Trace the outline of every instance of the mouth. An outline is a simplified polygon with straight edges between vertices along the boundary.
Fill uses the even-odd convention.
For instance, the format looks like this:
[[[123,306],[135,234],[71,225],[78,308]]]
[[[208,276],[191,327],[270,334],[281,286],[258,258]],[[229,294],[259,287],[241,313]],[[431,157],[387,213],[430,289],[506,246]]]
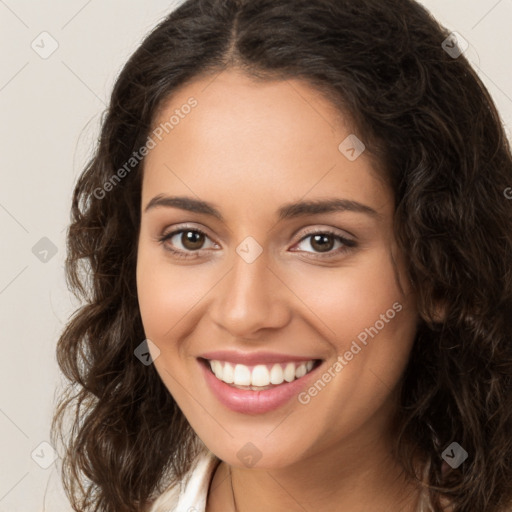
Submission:
[[[231,358],[231,361],[220,359],[221,353],[214,358],[197,357],[199,367],[207,387],[217,401],[231,411],[247,415],[261,415],[278,409],[290,403],[294,397],[298,398],[301,392],[312,384],[326,361],[322,359],[313,359],[299,358],[288,361],[280,356],[274,354],[263,357],[252,355],[245,357],[247,364],[240,363],[241,356],[226,355],[226,359]]]
[[[262,364],[248,365],[213,359],[198,358],[201,364],[220,381],[234,388],[242,390],[261,391],[273,389],[300,379],[316,369],[324,360],[318,359],[313,359],[305,361],[292,361],[269,364]]]
[[[220,381],[234,388],[238,389],[256,391],[262,391],[275,388],[284,384],[298,380],[313,371],[322,363],[323,359],[311,359],[307,361],[293,361],[282,363],[248,365],[237,363],[237,364],[215,359],[206,359],[199,356],[198,360],[204,367]]]
[[[203,377],[205,385],[214,400],[233,412],[252,415],[263,414],[279,409],[288,404],[315,381],[328,360],[294,354],[279,353],[272,351],[258,351],[246,352],[232,349],[228,350],[219,349],[196,356],[200,372]]]

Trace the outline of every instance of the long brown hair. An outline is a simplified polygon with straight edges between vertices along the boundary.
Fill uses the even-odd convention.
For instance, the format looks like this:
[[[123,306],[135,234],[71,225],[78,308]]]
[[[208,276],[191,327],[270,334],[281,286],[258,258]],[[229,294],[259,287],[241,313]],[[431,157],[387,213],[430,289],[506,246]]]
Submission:
[[[125,65],[116,82],[102,125],[98,147],[74,188],[66,270],[69,286],[83,303],[70,320],[58,342],[57,357],[62,372],[70,382],[60,399],[52,425],[52,439],[65,445],[62,478],[75,511],[135,512],[188,470],[197,449],[196,436],[153,366],[143,364],[133,353],[145,338],[138,307],[135,276],[143,161],[130,160],[146,143],[156,114],[173,92],[194,77],[218,73],[232,65],[261,80],[300,78],[312,84],[350,118],[395,191],[395,235],[407,261],[407,270],[417,295],[421,322],[401,387],[401,406],[396,421],[396,456],[411,477],[415,478],[412,453],[420,450],[429,467],[430,498],[434,512],[441,512],[440,497],[449,497],[456,512],[500,512],[512,503],[512,188],[512,155],[492,98],[464,56],[450,55],[443,43],[451,34],[412,0],[186,0],[153,30]],[[469,455],[459,468],[444,474],[442,452],[455,440]],[[70,414],[71,426],[62,421]]]

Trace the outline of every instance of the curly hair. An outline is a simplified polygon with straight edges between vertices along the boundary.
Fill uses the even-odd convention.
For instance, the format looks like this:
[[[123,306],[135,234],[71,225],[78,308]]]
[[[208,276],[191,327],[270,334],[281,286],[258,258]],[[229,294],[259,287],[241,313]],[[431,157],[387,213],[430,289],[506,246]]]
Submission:
[[[233,66],[257,80],[303,79],[327,97],[339,112],[349,116],[385,179],[392,185],[395,201],[394,228],[397,241],[405,256],[408,276],[416,293],[420,322],[409,361],[401,382],[399,412],[395,419],[395,455],[411,478],[418,480],[411,455],[419,450],[428,468],[428,495],[432,511],[442,512],[442,500],[448,498],[455,512],[501,512],[512,503],[512,204],[505,193],[512,185],[512,154],[499,115],[489,93],[463,54],[455,58],[442,48],[450,34],[427,10],[412,0],[187,0],[158,24],[124,66],[113,89],[95,152],[78,180],[73,193],[71,222],[67,234],[66,279],[74,293],[83,303],[69,320],[57,344],[57,361],[69,383],[57,404],[52,424],[52,441],[65,443],[61,478],[75,511],[132,512],[141,510],[171,482],[182,479],[199,448],[197,437],[153,366],[140,363],[133,352],[145,337],[137,301],[136,271],[143,158],[113,184],[112,177],[144,146],[159,110],[174,92],[196,76],[213,76]],[[455,440],[468,452],[468,459],[456,470],[444,473],[441,453]],[[71,414],[71,427],[63,422]]]

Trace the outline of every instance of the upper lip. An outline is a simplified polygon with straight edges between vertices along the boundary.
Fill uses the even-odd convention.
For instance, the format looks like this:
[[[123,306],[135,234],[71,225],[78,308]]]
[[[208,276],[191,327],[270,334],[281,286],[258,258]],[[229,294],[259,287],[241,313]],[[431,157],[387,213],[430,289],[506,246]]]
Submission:
[[[251,353],[237,351],[219,350],[202,354],[200,357],[206,359],[224,361],[236,364],[241,364],[249,366],[259,364],[284,363],[298,361],[307,361],[316,360],[319,358],[311,357],[307,357],[289,354],[285,354],[269,352],[249,352]]]

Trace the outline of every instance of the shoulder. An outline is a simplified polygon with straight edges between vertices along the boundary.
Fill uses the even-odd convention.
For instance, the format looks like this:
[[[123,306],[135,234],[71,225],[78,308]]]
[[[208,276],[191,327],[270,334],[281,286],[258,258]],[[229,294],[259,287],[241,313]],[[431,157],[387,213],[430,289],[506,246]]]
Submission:
[[[181,481],[175,482],[164,491],[150,506],[146,512],[187,512],[190,510],[197,512],[203,512],[205,511],[209,485],[215,469],[220,461],[211,451],[203,452],[194,459],[190,471],[185,475]]]

